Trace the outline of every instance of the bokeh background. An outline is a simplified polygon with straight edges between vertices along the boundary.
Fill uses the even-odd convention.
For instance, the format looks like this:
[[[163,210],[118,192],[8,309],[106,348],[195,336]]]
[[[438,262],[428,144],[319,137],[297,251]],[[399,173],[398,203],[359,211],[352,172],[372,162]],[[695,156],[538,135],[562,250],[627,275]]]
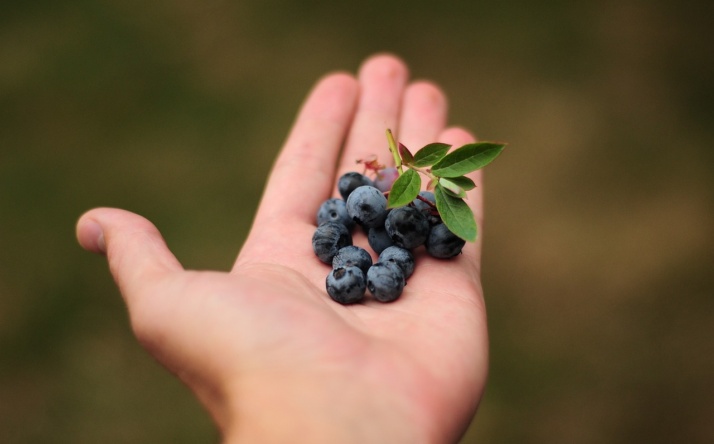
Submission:
[[[462,443],[714,443],[714,197],[714,48],[712,34],[714,3],[667,0],[606,0],[591,2],[505,0],[489,2],[470,1],[162,0],[149,2],[133,0],[13,0],[0,2],[0,443],[213,443],[219,439],[207,415],[184,387],[169,376],[136,343],[129,330],[125,310],[102,259],[82,251],[74,240],[74,223],[82,212],[97,205],[127,208],[153,220],[185,267],[228,270],[248,231],[266,175],[305,94],[319,76],[335,69],[355,71],[365,57],[380,50],[397,53],[410,64],[414,78],[429,78],[441,84],[451,99],[452,123],[474,129],[482,139],[509,141],[509,149],[487,169],[484,275],[492,348],[491,374],[483,404]]]

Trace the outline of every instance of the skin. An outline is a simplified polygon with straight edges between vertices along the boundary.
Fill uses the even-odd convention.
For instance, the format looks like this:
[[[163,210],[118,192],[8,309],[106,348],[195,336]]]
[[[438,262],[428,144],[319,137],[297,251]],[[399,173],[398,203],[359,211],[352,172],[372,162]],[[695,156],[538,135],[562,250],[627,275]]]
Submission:
[[[335,183],[339,175],[354,169],[354,161],[377,153],[385,163],[390,157],[386,151],[385,129],[390,127],[402,143],[415,150],[429,142],[439,141],[460,146],[475,139],[467,130],[446,126],[447,104],[443,92],[435,84],[421,80],[410,83],[407,66],[395,56],[380,54],[365,60],[357,75],[336,72],[321,79],[306,99],[271,172],[254,224],[230,272],[184,270],[154,225],[140,216],[120,209],[99,208],[86,212],[77,223],[77,238],[84,249],[106,255],[111,272],[128,307],[130,323],[139,343],[190,388],[215,419],[226,443],[259,442],[302,442],[349,443],[353,442],[444,443],[458,441],[474,415],[486,382],[488,358],[486,318],[480,275],[481,242],[467,244],[462,255],[450,262],[417,255],[417,268],[399,301],[385,305],[369,299],[363,304],[344,306],[331,301],[325,290],[325,278],[330,269],[315,257],[311,245],[317,208],[328,196],[339,197]],[[482,184],[479,172],[471,176],[478,185],[467,199],[482,226]],[[356,229],[355,245],[368,246],[364,235]],[[385,147],[385,152],[374,153],[374,147]]]

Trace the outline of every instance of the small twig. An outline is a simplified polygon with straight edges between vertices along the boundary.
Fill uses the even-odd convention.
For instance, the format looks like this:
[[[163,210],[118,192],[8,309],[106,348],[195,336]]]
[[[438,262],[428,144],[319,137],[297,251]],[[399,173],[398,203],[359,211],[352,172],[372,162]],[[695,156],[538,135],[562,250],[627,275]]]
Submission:
[[[436,209],[436,205],[432,202],[426,198],[418,194],[416,198],[421,201],[424,202],[429,205],[432,209]]]
[[[401,158],[398,152],[398,147],[393,135],[390,129],[387,129],[386,132],[388,140],[389,149],[392,154],[395,163],[395,167],[397,168],[399,175],[403,174],[403,169],[402,165]]]

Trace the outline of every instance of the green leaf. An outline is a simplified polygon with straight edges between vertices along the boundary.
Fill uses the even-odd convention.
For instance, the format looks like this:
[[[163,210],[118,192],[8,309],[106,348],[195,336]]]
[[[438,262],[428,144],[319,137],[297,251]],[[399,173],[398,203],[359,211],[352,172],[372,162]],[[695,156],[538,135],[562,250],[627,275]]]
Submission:
[[[440,178],[438,182],[442,187],[444,189],[454,196],[460,198],[465,198],[466,194],[465,190],[457,184],[448,179],[444,178]]]
[[[457,185],[464,190],[468,191],[476,187],[476,184],[469,178],[465,176],[460,176],[456,177],[451,177],[447,180]]]
[[[477,227],[473,213],[468,205],[461,199],[450,195],[441,185],[437,185],[434,192],[436,200],[436,205],[442,220],[450,231],[464,240],[472,242],[476,240],[477,234]]]
[[[506,144],[500,144],[489,142],[479,142],[465,145],[450,153],[438,162],[432,168],[432,173],[440,177],[446,177],[451,178],[461,176],[484,167],[492,161],[501,153]]]
[[[414,156],[413,167],[421,168],[433,165],[443,158],[446,154],[451,146],[451,145],[440,143],[430,143],[419,150]]]
[[[414,158],[412,154],[406,146],[401,143],[399,143],[398,151],[401,158],[402,164],[405,165],[410,166],[412,163]]]
[[[418,173],[414,170],[409,169],[398,177],[392,186],[388,198],[388,208],[393,208],[403,206],[408,204],[414,200],[418,194],[421,188],[421,179]]]

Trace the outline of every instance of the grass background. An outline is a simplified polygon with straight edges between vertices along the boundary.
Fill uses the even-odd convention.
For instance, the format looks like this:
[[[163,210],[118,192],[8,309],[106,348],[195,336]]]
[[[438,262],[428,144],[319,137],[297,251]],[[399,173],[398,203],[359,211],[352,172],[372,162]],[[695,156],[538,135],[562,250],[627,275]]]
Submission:
[[[714,3],[655,0],[450,2],[374,0],[346,2],[267,0],[225,1],[10,0],[0,3],[0,440],[4,443],[179,443],[216,442],[218,438],[206,414],[183,386],[169,377],[134,341],[118,294],[101,259],[80,250],[73,236],[77,216],[93,206],[116,206],[138,212],[155,222],[185,267],[228,269],[248,231],[270,165],[308,88],[325,72],[341,69],[354,71],[365,57],[377,51],[392,51],[407,60],[415,78],[429,78],[441,84],[451,99],[452,123],[474,129],[482,139],[508,140],[509,148],[487,171],[484,276],[492,345],[491,375],[482,407],[462,443],[702,443],[714,441],[714,340],[714,172],[714,52],[710,41]]]

